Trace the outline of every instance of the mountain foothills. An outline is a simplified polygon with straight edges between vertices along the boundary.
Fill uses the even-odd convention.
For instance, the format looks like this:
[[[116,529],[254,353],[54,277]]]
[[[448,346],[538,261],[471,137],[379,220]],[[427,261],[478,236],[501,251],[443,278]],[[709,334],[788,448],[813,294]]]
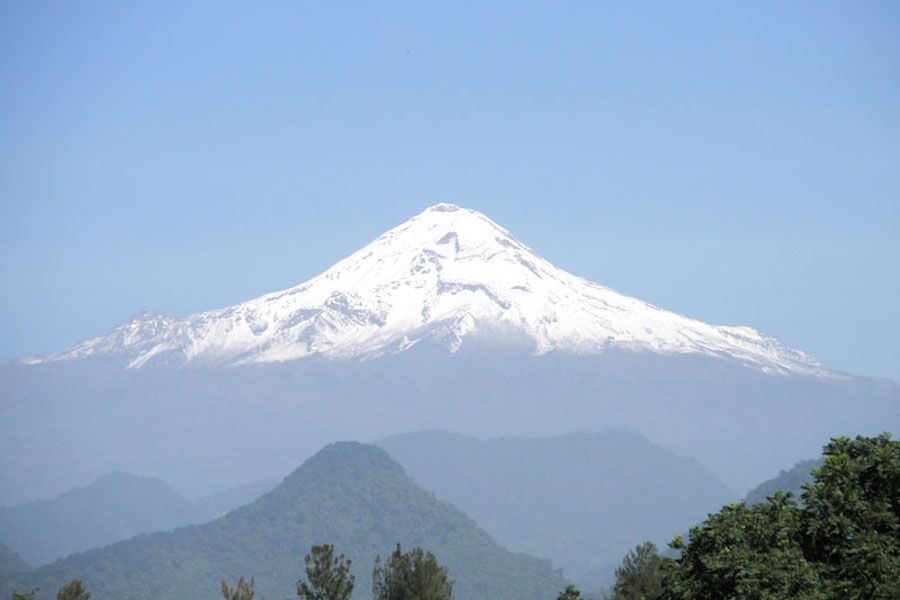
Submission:
[[[424,211],[305,283],[237,305],[176,319],[145,313],[105,334],[63,351],[0,365],[0,504],[50,497],[111,469],[154,473],[194,497],[253,479],[276,477],[336,438],[376,440],[404,430],[446,429],[480,437],[553,435],[572,431],[617,428],[638,432],[669,450],[697,458],[733,489],[747,489],[788,462],[814,455],[823,440],[841,433],[876,433],[900,425],[900,389],[896,383],[835,372],[808,356],[748,327],[711,325],[670,312],[567,273],[543,259],[501,227],[477,212],[442,203]],[[222,431],[241,431],[240,448]]]
[[[457,600],[503,599],[520,600],[549,598],[564,586],[562,576],[548,561],[506,551],[466,515],[416,486],[384,450],[368,445],[346,442],[330,445],[313,456],[272,491],[248,505],[204,525],[180,528],[172,532],[138,536],[106,547],[74,555],[28,573],[9,577],[0,581],[0,593],[39,587],[38,599],[51,598],[60,586],[78,576],[93,593],[92,600],[141,599],[219,598],[219,581],[236,581],[240,575],[255,576],[259,597],[277,598],[291,592],[303,571],[303,558],[313,544],[328,542],[352,560],[352,570],[357,582],[355,599],[369,596],[374,556],[387,557],[399,542],[403,547],[421,546],[430,550],[449,571]]]
[[[663,545],[675,532],[684,531],[737,496],[693,459],[679,457],[655,445],[639,435],[621,431],[608,431],[600,433],[578,433],[538,439],[512,437],[486,440],[439,432],[423,432],[394,436],[379,442],[421,486],[460,507],[506,548],[553,559],[557,566],[563,567],[566,575],[588,589],[601,589],[611,582],[612,573],[624,554],[638,541],[651,540]]]
[[[31,566],[26,562],[15,552],[3,544],[0,544],[0,579],[19,573],[23,573],[31,570]]]
[[[110,544],[139,534],[170,530],[181,526],[209,521],[255,499],[276,486],[276,482],[259,482],[212,494],[192,502],[179,494],[160,479],[115,472],[100,477],[93,483],[73,489],[53,499],[0,507],[0,540],[34,566],[41,566],[74,553]]]

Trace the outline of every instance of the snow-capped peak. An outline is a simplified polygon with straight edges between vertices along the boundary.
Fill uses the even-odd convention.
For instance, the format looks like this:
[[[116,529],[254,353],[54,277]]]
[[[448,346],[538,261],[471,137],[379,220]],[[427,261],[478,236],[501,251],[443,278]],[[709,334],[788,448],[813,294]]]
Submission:
[[[437,204],[391,230],[320,275],[300,285],[233,306],[176,319],[145,312],[103,336],[87,340],[60,354],[29,359],[29,363],[110,355],[124,357],[133,368],[157,361],[210,364],[234,364],[292,360],[315,354],[333,357],[363,357],[388,352],[399,352],[427,338],[455,351],[474,331],[496,336],[506,330],[532,341],[534,352],[599,353],[611,347],[665,353],[699,353],[733,360],[770,372],[825,373],[825,369],[810,357],[748,327],[714,326],[669,312],[572,275],[547,262],[483,214],[450,204]]]

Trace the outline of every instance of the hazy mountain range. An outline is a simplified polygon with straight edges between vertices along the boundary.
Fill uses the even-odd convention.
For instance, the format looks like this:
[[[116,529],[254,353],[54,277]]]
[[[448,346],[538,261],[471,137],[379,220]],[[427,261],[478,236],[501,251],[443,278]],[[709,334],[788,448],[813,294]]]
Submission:
[[[277,477],[327,443],[340,439],[376,440],[405,430],[444,429],[482,437],[514,435],[545,436],[580,430],[619,428],[638,432],[669,450],[697,458],[733,489],[746,489],[790,462],[816,454],[830,435],[894,430],[900,422],[900,389],[895,382],[837,373],[804,354],[748,327],[710,325],[661,309],[559,270],[479,212],[439,204],[392,230],[308,282],[237,305],[178,318],[145,313],[105,334],[59,352],[0,366],[0,504],[52,496],[112,469],[157,474],[194,497],[253,479]],[[240,449],[222,431],[240,431]]]
[[[406,549],[418,545],[433,551],[455,581],[454,597],[463,600],[490,598],[514,600],[539,600],[553,596],[565,582],[548,561],[506,551],[462,512],[419,488],[387,454],[374,446],[346,442],[330,445],[316,454],[269,493],[249,504],[207,524],[176,529],[172,532],[141,535],[113,545],[77,554],[33,571],[1,580],[0,594],[15,588],[40,588],[39,599],[52,598],[60,585],[73,578],[82,577],[96,600],[194,598],[199,600],[219,598],[219,581],[255,575],[259,596],[272,598],[293,596],[294,585],[302,574],[302,558],[313,543],[329,542],[352,559],[357,581],[355,598],[369,597],[371,586],[371,571],[375,555],[387,556],[398,542]]]
[[[0,580],[17,573],[23,573],[30,570],[31,566],[27,563],[16,553],[0,542]]]
[[[664,546],[674,533],[690,527],[739,497],[696,461],[671,454],[639,435],[622,431],[607,431],[598,433],[576,433],[540,439],[514,437],[483,440],[442,432],[422,432],[398,435],[379,442],[421,486],[464,510],[507,548],[553,559],[570,577],[594,590],[612,582],[584,576],[598,569],[610,574],[620,564],[622,557],[638,543],[649,540]]]
[[[40,566],[75,553],[107,545],[139,534],[170,530],[181,526],[209,521],[251,501],[273,488],[278,482],[267,481],[249,484],[208,495],[193,502],[184,497],[159,478],[139,476],[121,472],[114,472],[103,476],[88,485],[80,486],[52,499],[0,507],[0,541],[33,566]]]

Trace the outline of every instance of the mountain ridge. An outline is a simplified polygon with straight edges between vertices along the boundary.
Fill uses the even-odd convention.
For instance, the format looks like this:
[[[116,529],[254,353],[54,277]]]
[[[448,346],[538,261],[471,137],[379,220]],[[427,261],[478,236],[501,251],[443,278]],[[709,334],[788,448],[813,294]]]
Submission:
[[[675,354],[696,353],[731,360],[768,373],[841,377],[805,354],[749,327],[711,325],[665,310],[578,277],[552,265],[483,214],[449,204],[437,204],[387,232],[317,276],[301,284],[228,307],[176,318],[145,311],[104,335],[86,340],[62,352],[23,359],[26,364],[108,357],[123,361],[130,368],[158,365],[228,365],[288,361],[315,355],[339,358],[364,357],[403,351],[427,339],[455,352],[469,335],[487,332],[502,338],[506,332],[526,343],[536,355],[550,352],[601,353],[610,348]]]

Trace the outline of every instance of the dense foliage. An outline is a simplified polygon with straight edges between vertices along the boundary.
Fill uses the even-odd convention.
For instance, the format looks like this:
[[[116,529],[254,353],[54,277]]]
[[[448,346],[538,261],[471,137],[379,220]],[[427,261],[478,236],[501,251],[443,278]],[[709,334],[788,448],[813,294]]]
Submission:
[[[350,572],[351,561],[342,554],[335,556],[334,551],[334,546],[329,544],[320,544],[313,546],[304,559],[306,580],[302,580],[297,583],[297,595],[308,600],[348,600],[353,592],[356,577]]]
[[[822,466],[814,471],[815,482],[804,487],[801,506],[789,495],[777,493],[766,502],[750,507],[744,504],[730,505],[691,531],[687,543],[677,538],[672,546],[681,552],[681,557],[664,565],[661,598],[668,600],[706,600],[734,598],[791,598],[825,600],[895,600],[900,597],[900,443],[885,433],[879,437],[835,438],[825,448]]]
[[[383,564],[380,556],[376,557],[373,573],[373,600],[451,600],[453,584],[449,577],[447,569],[439,565],[435,555],[420,548],[416,548],[404,554],[399,545]]]
[[[371,584],[371,562],[376,555],[389,553],[398,542],[407,547],[423,547],[435,552],[454,580],[454,595],[458,600],[551,598],[565,583],[548,561],[506,551],[464,514],[416,486],[399,465],[378,447],[342,442],[326,447],[265,496],[210,523],[142,536],[69,557],[26,574],[15,575],[0,581],[0,597],[14,589],[40,588],[39,600],[51,599],[50,593],[74,577],[81,577],[94,594],[94,600],[152,600],[186,598],[204,600],[219,598],[218,582],[235,580],[242,575],[256,575],[256,597],[282,598],[296,587],[301,560],[313,544],[328,540],[353,560],[352,571],[361,590],[355,597],[367,597]]]

